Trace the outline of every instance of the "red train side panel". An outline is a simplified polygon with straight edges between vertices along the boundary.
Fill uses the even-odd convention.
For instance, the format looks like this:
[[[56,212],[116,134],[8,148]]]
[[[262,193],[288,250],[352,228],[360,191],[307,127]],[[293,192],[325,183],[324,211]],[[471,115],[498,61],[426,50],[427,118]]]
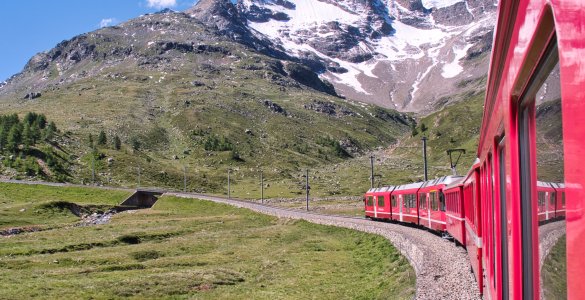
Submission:
[[[398,186],[395,188],[391,195],[391,202],[395,202],[397,207],[393,207],[392,215],[392,219],[397,221],[418,224],[418,191],[423,184],[423,182],[414,183]]]
[[[390,186],[391,187],[386,187],[370,189],[365,195],[365,216],[374,219],[386,219],[390,220],[391,216],[390,195],[394,187]]]
[[[443,190],[445,186],[461,178],[457,176],[445,176],[425,182],[418,192],[419,198],[419,224],[433,230],[442,232],[446,230],[445,202],[445,198]]]
[[[446,203],[445,219],[446,217],[446,230],[454,239],[462,245],[465,245],[465,220],[463,196],[463,184],[460,180],[444,188]]]
[[[464,180],[463,187],[463,193],[465,220],[465,242],[464,244],[467,250],[471,265],[477,281],[481,293],[483,293],[483,279],[482,256],[482,249],[483,245],[482,241],[481,220],[480,189],[480,175],[478,166],[474,167]]]

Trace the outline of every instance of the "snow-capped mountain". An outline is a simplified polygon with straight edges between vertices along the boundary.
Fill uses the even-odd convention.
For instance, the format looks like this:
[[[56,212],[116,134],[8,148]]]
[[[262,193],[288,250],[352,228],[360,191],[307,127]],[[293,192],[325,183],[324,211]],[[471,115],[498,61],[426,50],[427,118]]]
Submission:
[[[338,92],[349,98],[407,111],[423,111],[432,109],[432,104],[462,88],[468,83],[486,74],[495,18],[496,3],[492,0],[275,0],[238,0],[237,10],[256,37],[270,40],[289,56],[305,59],[319,59],[325,67],[320,72],[322,77],[334,84]]]
[[[0,84],[0,98],[13,97],[22,98],[29,94],[57,90],[66,85],[110,75],[122,69],[157,70],[171,73],[189,64],[190,55],[212,52],[229,60],[235,55],[217,45],[234,42],[262,55],[265,60],[280,62],[270,70],[298,83],[327,93],[403,111],[429,112],[463,95],[480,92],[487,70],[495,20],[495,0],[240,0],[235,4],[230,0],[200,0],[193,7],[183,12],[165,11],[132,19],[124,23],[77,36],[31,58],[23,70]],[[288,85],[265,74],[271,80],[286,89]]]

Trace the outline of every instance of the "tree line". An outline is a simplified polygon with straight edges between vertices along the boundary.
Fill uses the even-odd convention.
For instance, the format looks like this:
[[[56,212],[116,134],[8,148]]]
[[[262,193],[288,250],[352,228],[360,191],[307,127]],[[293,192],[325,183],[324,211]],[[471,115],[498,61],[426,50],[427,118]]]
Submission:
[[[53,142],[55,134],[58,130],[54,122],[48,122],[46,116],[43,114],[39,114],[32,112],[28,112],[21,120],[17,114],[6,115],[0,116],[0,152],[5,153],[17,154],[22,151],[24,152],[28,151],[31,147],[36,145],[41,142],[45,142],[49,143]]]

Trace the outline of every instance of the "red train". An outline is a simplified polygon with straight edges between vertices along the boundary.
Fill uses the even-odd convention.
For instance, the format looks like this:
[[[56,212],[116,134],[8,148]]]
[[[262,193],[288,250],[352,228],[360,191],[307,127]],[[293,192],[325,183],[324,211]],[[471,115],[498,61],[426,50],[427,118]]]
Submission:
[[[548,297],[575,299],[585,299],[585,214],[585,165],[581,163],[585,155],[585,45],[585,0],[500,0],[486,90],[486,97],[476,162],[465,177],[452,182],[427,182],[367,191],[366,216],[379,219],[389,219],[418,224],[435,230],[448,232],[467,248],[472,266],[484,299],[540,299],[549,291],[541,274],[542,237],[548,233],[545,226],[554,225],[567,237],[561,240],[566,250],[561,251],[558,258],[563,267],[556,271],[560,286],[566,286],[566,294],[554,294]],[[557,122],[544,123],[536,117],[537,105],[546,99],[558,102],[562,112]],[[536,133],[558,126],[555,132],[542,135]]]

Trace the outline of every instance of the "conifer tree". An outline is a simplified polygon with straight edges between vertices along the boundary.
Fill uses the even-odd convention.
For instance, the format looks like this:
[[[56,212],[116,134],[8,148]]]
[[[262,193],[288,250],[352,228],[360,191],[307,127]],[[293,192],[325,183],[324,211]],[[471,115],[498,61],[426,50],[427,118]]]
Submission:
[[[118,135],[115,135],[113,141],[113,145],[115,150],[120,150],[121,148],[121,141]]]
[[[19,124],[17,123],[12,126],[8,134],[7,139],[7,147],[6,147],[10,152],[15,153],[17,152],[18,148],[18,146],[21,142],[21,132]]]
[[[29,149],[33,144],[33,135],[30,124],[25,122],[24,129],[23,127],[22,134],[22,143],[25,151]]]
[[[99,145],[106,145],[107,143],[107,138],[105,132],[102,130],[101,130],[98,136],[97,143]]]

